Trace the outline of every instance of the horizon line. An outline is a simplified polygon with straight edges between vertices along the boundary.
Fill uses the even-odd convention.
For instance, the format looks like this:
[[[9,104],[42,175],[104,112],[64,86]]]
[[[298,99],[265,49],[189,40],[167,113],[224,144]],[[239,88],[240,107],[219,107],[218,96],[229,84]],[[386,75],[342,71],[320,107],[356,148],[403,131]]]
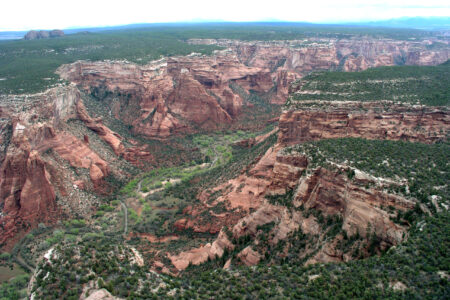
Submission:
[[[365,24],[399,20],[422,19],[450,19],[450,16],[416,16],[412,17],[404,16],[403,17],[384,19],[370,19],[354,21],[332,21],[334,20],[318,22],[298,21],[293,21],[273,19],[266,19],[254,21],[238,21],[216,20],[203,20],[197,19],[181,21],[167,22],[146,22],[119,24],[91,25],[93,26],[74,26],[63,28],[43,28],[21,29],[0,29],[0,32],[17,32],[38,31],[43,30],[47,31],[52,30],[69,30],[88,29],[131,26],[136,25],[177,25],[188,24],[192,25],[199,24],[218,24],[223,23],[238,24],[243,23],[247,24],[268,23],[303,24],[316,25],[349,25],[356,26],[360,24],[363,28]],[[450,21],[446,26],[450,27]]]

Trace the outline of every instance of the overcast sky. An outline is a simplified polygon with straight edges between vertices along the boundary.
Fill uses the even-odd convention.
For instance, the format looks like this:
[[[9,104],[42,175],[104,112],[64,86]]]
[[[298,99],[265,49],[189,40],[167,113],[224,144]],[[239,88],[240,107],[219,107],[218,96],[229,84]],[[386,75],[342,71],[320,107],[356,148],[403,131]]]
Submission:
[[[388,19],[401,17],[428,16],[450,16],[450,0],[410,0],[406,1],[394,0],[362,0],[358,1],[346,0],[258,0],[254,1],[244,0],[223,0],[219,1],[209,0],[122,0],[118,1],[112,0],[2,0],[0,6],[0,31],[13,30],[46,29],[119,25],[138,23],[149,23],[195,21],[264,21],[271,20],[317,22],[344,22]]]

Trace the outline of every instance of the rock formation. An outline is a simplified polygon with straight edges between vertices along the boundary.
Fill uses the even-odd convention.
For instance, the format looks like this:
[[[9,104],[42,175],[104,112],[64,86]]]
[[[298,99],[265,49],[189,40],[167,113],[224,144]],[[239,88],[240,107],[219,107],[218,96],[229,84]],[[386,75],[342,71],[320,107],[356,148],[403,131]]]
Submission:
[[[61,30],[54,30],[48,31],[42,30],[38,31],[32,30],[28,32],[27,33],[24,37],[25,40],[30,40],[41,39],[59,37],[64,36],[64,32]]]
[[[385,192],[379,182],[370,181],[369,176],[358,176],[349,180],[344,166],[337,170],[329,170],[321,168],[310,170],[311,175],[303,175],[308,168],[308,158],[300,154],[285,154],[278,144],[267,152],[259,163],[246,174],[233,179],[214,189],[219,190],[225,186],[229,188],[215,201],[228,203],[228,209],[241,209],[247,211],[247,215],[232,226],[231,233],[234,242],[247,235],[256,241],[251,244],[259,246],[258,237],[261,226],[272,223],[271,238],[263,243],[275,245],[298,231],[318,237],[315,243],[298,255],[302,257],[312,256],[306,263],[350,260],[351,256],[348,252],[336,248],[336,244],[343,237],[339,235],[330,240],[323,239],[328,230],[325,224],[320,223],[316,217],[303,215],[302,211],[320,211],[325,217],[332,216],[342,218],[342,230],[349,236],[361,235],[361,239],[369,239],[373,234],[381,241],[379,247],[384,250],[402,241],[408,229],[393,222],[389,213],[381,208],[389,206],[402,211],[413,209],[416,203],[400,196],[392,195]],[[211,252],[211,243],[206,246],[168,256],[178,271],[185,269],[190,264],[199,264],[216,255],[221,256],[220,252]],[[246,265],[256,265],[265,253],[256,251],[249,245],[236,256]],[[292,208],[268,201],[265,196],[286,194],[290,191],[295,191],[290,200]],[[215,242],[225,246],[230,251],[238,245],[229,242],[222,230]],[[219,216],[213,222],[225,225]],[[215,204],[204,202],[205,209]],[[372,188],[366,189],[367,182],[374,184]],[[207,194],[201,194],[199,198],[207,200]],[[261,173],[262,164],[267,171]],[[256,211],[249,214],[251,208]],[[353,247],[347,251],[354,251]]]
[[[136,165],[154,160],[152,156],[143,146],[124,147],[120,137],[100,122],[91,118],[85,110],[78,90],[72,86],[55,88],[43,93],[28,97],[5,99],[4,104],[9,105],[9,111],[3,105],[0,110],[2,114],[2,143],[3,147],[0,170],[0,197],[1,213],[0,244],[13,242],[12,238],[23,229],[27,230],[41,222],[52,223],[63,214],[70,215],[75,213],[88,214],[96,199],[79,189],[94,190],[101,193],[107,193],[110,189],[104,179],[111,174],[124,177],[123,170],[118,169],[115,162],[108,162],[98,153],[105,153],[106,149],[92,149],[82,136],[77,137],[67,121],[79,119],[86,124],[88,130],[92,130],[112,148],[114,155],[121,156]],[[88,176],[72,171],[69,166],[75,169],[86,169]],[[16,99],[19,105],[13,105]]]
[[[432,50],[426,47],[431,41],[421,41],[417,42],[367,39],[353,40],[320,39],[316,40],[280,42],[244,42],[232,40],[190,40],[191,43],[214,43],[228,48],[209,57],[193,54],[188,56],[163,59],[141,66],[124,62],[78,62],[60,67],[58,71],[61,77],[75,83],[87,92],[91,93],[108,105],[114,116],[133,127],[133,132],[152,138],[166,138],[174,134],[192,132],[199,130],[214,130],[237,120],[244,107],[254,105],[246,101],[251,92],[267,96],[272,104],[283,104],[289,92],[289,86],[293,81],[314,70],[341,69],[345,71],[358,71],[377,66],[401,64],[432,65],[442,63],[449,59],[449,52],[447,48]]]
[[[410,65],[434,65],[442,63],[449,59],[449,50],[445,47],[437,51],[430,49],[430,45],[436,42],[449,43],[445,40],[400,41],[400,40],[365,38],[341,39],[329,38],[307,38],[303,40],[260,42],[246,42],[225,39],[213,40],[192,39],[188,42],[195,44],[214,44],[234,49],[242,62],[248,66],[268,68],[272,70],[277,69],[292,71],[303,75],[314,70],[327,70],[340,68],[344,71],[360,71],[372,67],[403,64]]]
[[[284,111],[281,115],[279,121],[280,132],[279,137],[279,142],[285,144],[294,144],[314,140],[343,137],[359,137],[369,139],[406,140],[418,142],[431,143],[445,139],[450,123],[450,113],[446,107],[436,107],[416,106],[405,104],[399,105],[388,102],[369,102],[315,101],[303,101],[300,107]],[[324,110],[318,107],[325,107]],[[390,107],[386,111],[385,107]]]
[[[402,64],[433,65],[450,59],[447,47],[428,47],[439,40],[414,41],[374,40],[365,39],[314,39],[299,41],[250,42],[228,40],[191,40],[190,43],[213,43],[227,48],[209,57],[193,54],[187,56],[166,58],[141,66],[126,62],[97,62],[81,61],[59,67],[58,74],[75,85],[55,87],[41,94],[3,96],[0,108],[0,201],[1,213],[0,244],[10,241],[22,228],[26,230],[40,222],[54,222],[61,213],[89,215],[97,200],[87,192],[108,193],[109,189],[106,179],[110,177],[126,178],[127,174],[123,167],[142,166],[154,160],[147,147],[127,140],[106,126],[101,118],[90,116],[82,100],[84,93],[92,95],[114,117],[130,128],[132,133],[149,138],[166,139],[174,135],[222,129],[239,122],[243,112],[253,113],[250,99],[255,93],[267,105],[284,103],[293,81],[314,70],[340,69],[346,71],[357,71],[376,66]],[[400,139],[431,143],[446,137],[449,125],[448,109],[390,104],[386,111],[384,103],[325,103],[319,108],[309,105],[284,111],[279,119],[279,142],[256,162],[245,168],[240,175],[224,184],[198,194],[200,205],[185,209],[186,216],[174,224],[178,230],[190,228],[197,232],[219,233],[224,225],[231,226],[234,239],[251,230],[240,221],[245,216],[247,225],[266,219],[276,221],[274,242],[287,238],[297,228],[320,235],[324,233],[314,220],[269,203],[265,196],[281,194],[302,187],[303,198],[296,194],[295,203],[344,218],[345,230],[364,229],[366,218],[383,229],[377,233],[386,245],[396,244],[405,228],[398,228],[389,223],[385,213],[377,211],[376,206],[387,199],[396,205],[403,202],[375,190],[365,191],[328,170],[314,170],[312,178],[302,174],[308,166],[307,158],[300,156],[290,157],[279,154],[284,146],[305,141],[346,136],[379,139]],[[183,270],[190,262],[199,263],[233,245],[224,242],[224,233],[219,240],[195,250],[169,255],[174,265]],[[228,211],[213,215],[214,222],[199,222],[201,213],[222,202]],[[257,261],[256,248],[252,247],[241,253],[241,259],[248,263]],[[329,194],[342,195],[345,184],[345,191],[361,201],[344,203]],[[236,146],[252,147],[265,137],[244,141]],[[348,216],[348,208],[363,207],[361,214]],[[209,198],[215,191],[221,195],[210,203]],[[30,37],[39,38],[46,33],[29,33]],[[322,254],[316,261],[326,260]],[[47,36],[62,34],[57,32]]]
[[[400,140],[431,143],[445,139],[450,129],[449,114],[447,107],[428,107],[382,102],[325,102],[315,106],[306,101],[282,113],[279,124],[278,142],[261,157],[258,162],[234,178],[214,188],[202,192],[198,197],[202,204],[184,213],[197,216],[197,221],[186,222],[182,228],[194,228],[200,232],[202,228],[198,219],[202,211],[208,210],[223,201],[228,211],[213,217],[210,227],[231,226],[232,241],[248,236],[254,240],[236,256],[246,265],[256,264],[266,254],[267,248],[259,245],[275,245],[283,240],[287,241],[297,230],[313,237],[308,247],[298,254],[300,258],[307,258],[306,263],[346,261],[353,258],[356,247],[360,247],[360,255],[367,256],[368,246],[372,240],[377,241],[377,251],[383,251],[403,241],[407,235],[407,225],[394,223],[392,212],[387,211],[387,207],[399,211],[407,211],[415,208],[417,202],[386,192],[386,187],[393,184],[405,184],[370,176],[358,170],[353,178],[348,177],[349,168],[345,166],[336,166],[332,169],[310,167],[308,157],[303,154],[284,150],[287,145],[328,138],[351,137]],[[199,264],[210,258],[208,248],[202,247],[170,256],[178,272],[190,263]],[[316,217],[303,211],[320,212],[324,218],[336,218],[342,221],[341,232],[331,238],[325,238],[330,229]],[[261,226],[273,223],[269,240],[260,241]],[[362,240],[350,248],[342,248],[343,240],[355,236]],[[232,226],[229,211],[235,216],[239,211],[245,216]],[[244,147],[252,147],[255,141],[243,141],[235,144]],[[269,199],[282,197],[284,205]],[[216,199],[210,199],[215,193],[220,193]],[[228,249],[234,249],[238,244],[231,244]],[[216,241],[223,239],[221,234]],[[185,261],[181,265],[176,261]]]
[[[193,57],[172,58],[149,66],[141,67],[130,64],[102,62],[95,63],[81,62],[61,67],[59,71],[62,77],[75,82],[84,89],[101,97],[108,93],[115,93],[122,96],[120,101],[111,105],[111,109],[117,118],[133,126],[134,133],[156,138],[165,138],[180,132],[192,132],[193,127],[211,130],[231,122],[240,111],[244,101],[241,96],[230,89],[229,84],[233,81],[262,92],[267,92],[273,84],[269,73],[259,69],[246,67],[231,56],[211,57]]]

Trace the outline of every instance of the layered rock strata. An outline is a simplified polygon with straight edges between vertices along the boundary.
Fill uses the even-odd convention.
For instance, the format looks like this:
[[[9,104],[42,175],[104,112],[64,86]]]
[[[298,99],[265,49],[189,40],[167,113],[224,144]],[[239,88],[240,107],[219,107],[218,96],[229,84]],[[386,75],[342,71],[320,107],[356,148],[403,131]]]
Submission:
[[[420,65],[435,65],[450,59],[448,47],[437,47],[431,51],[433,43],[447,43],[446,40],[407,41],[377,40],[368,38],[359,40],[309,39],[299,41],[249,42],[230,40],[190,40],[191,43],[213,43],[227,48],[211,56],[194,55],[166,58],[141,66],[126,62],[90,62],[82,61],[60,67],[58,72],[62,78],[73,82],[98,98],[109,107],[111,114],[132,127],[134,133],[153,138],[166,138],[174,134],[206,130],[215,130],[235,121],[246,106],[253,106],[246,99],[253,93],[264,95],[274,104],[282,104],[286,101],[291,83],[311,71],[340,69],[346,71],[359,71],[372,67],[401,64]]]
[[[314,140],[344,137],[357,137],[369,139],[406,140],[417,142],[432,143],[446,138],[450,125],[450,112],[447,107],[432,107],[404,104],[397,104],[386,101],[382,102],[332,101],[302,101],[302,106],[282,112],[279,121],[279,142],[283,144],[294,144]]]
[[[17,233],[24,232],[40,223],[51,223],[63,215],[70,215],[74,214],[89,215],[96,198],[82,190],[91,190],[102,193],[108,193],[110,188],[104,179],[109,175],[123,176],[123,171],[116,168],[115,163],[106,161],[102,156],[106,149],[90,147],[88,137],[75,132],[69,123],[78,119],[86,125],[86,131],[91,130],[109,145],[117,157],[122,156],[136,164],[152,161],[152,155],[141,146],[125,147],[120,136],[102,124],[101,120],[91,118],[85,109],[78,89],[72,86],[54,88],[44,93],[31,96],[11,97],[3,99],[2,103],[9,106],[1,106],[2,128],[2,151],[0,171],[0,205],[1,209],[0,222],[0,244],[12,242]]]
[[[237,255],[241,262],[248,265],[258,263],[265,254],[263,247],[257,250],[262,226],[273,223],[269,240],[263,242],[274,246],[282,240],[286,241],[297,231],[316,237],[299,255],[299,259],[305,259],[306,263],[346,261],[354,258],[355,246],[345,249],[339,246],[348,237],[358,237],[362,240],[356,244],[362,256],[368,255],[368,246],[371,240],[377,240],[377,251],[383,251],[407,238],[407,225],[393,222],[395,215],[386,208],[404,212],[414,209],[417,201],[386,192],[388,185],[403,185],[408,183],[373,177],[356,169],[354,178],[348,178],[349,167],[337,165],[332,169],[320,167],[311,168],[308,157],[301,153],[289,152],[284,150],[286,146],[310,141],[330,138],[353,137],[372,139],[384,139],[431,143],[445,140],[450,130],[450,117],[447,107],[429,107],[388,102],[349,102],[303,101],[302,103],[282,113],[279,122],[278,142],[261,157],[256,164],[245,170],[238,176],[214,188],[202,192],[198,197],[202,204],[194,210],[197,215],[223,202],[229,211],[242,212],[247,215],[232,226],[230,239],[236,241],[247,236],[255,240]],[[328,229],[318,218],[305,212],[320,212],[324,218],[337,218],[342,221],[341,232],[331,238],[327,238]],[[183,259],[195,264],[203,263],[211,255],[205,255],[205,249],[201,248],[183,252],[184,257],[170,255],[178,261]],[[230,223],[224,223],[220,217],[215,217],[211,223],[230,227]],[[235,144],[244,147],[252,147],[255,141],[243,141]],[[186,262],[182,265],[171,260],[178,271],[183,270]],[[270,199],[278,196],[285,201],[278,203]],[[196,260],[190,260],[192,253],[196,253]],[[211,197],[220,192],[219,198]],[[229,249],[239,246],[234,243]],[[283,250],[288,251],[289,246]],[[221,214],[226,216],[228,212]],[[220,235],[218,240],[224,237]]]

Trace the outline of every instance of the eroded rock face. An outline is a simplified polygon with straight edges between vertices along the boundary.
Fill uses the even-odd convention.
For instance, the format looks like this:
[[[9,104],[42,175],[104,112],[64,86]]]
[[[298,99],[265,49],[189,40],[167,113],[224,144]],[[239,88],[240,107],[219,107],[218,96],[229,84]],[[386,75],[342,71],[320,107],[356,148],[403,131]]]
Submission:
[[[261,259],[261,254],[260,254],[252,249],[249,245],[248,247],[244,248],[237,256],[240,261],[244,264],[248,266],[252,266],[258,264]]]
[[[93,191],[107,194],[111,189],[104,179],[111,174],[121,176],[122,172],[101,157],[106,149],[100,148],[92,149],[89,144],[89,140],[82,136],[77,137],[67,122],[71,120],[79,120],[86,124],[86,131],[92,130],[111,147],[113,154],[129,159],[132,163],[137,164],[152,160],[152,155],[141,146],[125,147],[118,135],[102,124],[100,120],[94,120],[89,116],[84,108],[79,91],[73,86],[54,88],[44,93],[31,96],[14,96],[2,99],[2,104],[17,101],[17,105],[10,105],[8,111],[3,105],[0,110],[1,114],[2,151],[0,171],[0,244],[10,246],[15,242],[15,236],[26,231],[40,223],[52,223],[63,215],[81,214],[90,215],[95,198],[87,192]],[[70,167],[80,171],[75,173]]]
[[[78,62],[60,67],[58,71],[62,78],[73,82],[105,102],[115,117],[132,126],[135,133],[154,138],[166,138],[173,134],[191,132],[200,128],[204,130],[215,130],[236,120],[245,105],[253,105],[245,100],[250,91],[266,95],[272,104],[283,104],[286,100],[291,82],[314,70],[341,69],[345,71],[358,71],[377,66],[401,64],[432,65],[444,62],[450,57],[447,47],[429,51],[427,47],[432,41],[414,42],[370,39],[352,40],[318,39],[319,40],[275,42],[246,42],[230,40],[191,40],[190,43],[214,43],[228,48],[211,56],[193,55],[163,59],[141,66],[123,62]]]
[[[301,108],[284,111],[280,117],[279,124],[279,142],[283,144],[294,144],[309,141],[329,138],[350,137],[358,137],[370,139],[404,140],[427,143],[432,143],[444,139],[450,127],[450,113],[446,107],[431,107],[406,105],[396,105],[386,102],[369,102],[365,103],[357,102],[319,101],[326,109]],[[389,106],[389,111],[384,109],[385,104]]]
[[[122,298],[116,297],[111,295],[106,289],[98,289],[93,291],[92,291],[87,298],[82,294],[83,296],[79,299],[92,300],[119,300],[124,298]]]
[[[93,95],[109,107],[111,114],[131,126],[134,133],[153,138],[166,138],[174,134],[216,129],[233,123],[246,105],[252,105],[245,99],[251,91],[269,96],[271,103],[284,104],[292,81],[313,70],[336,69],[355,71],[382,65],[407,64],[430,65],[445,62],[449,57],[448,49],[429,50],[426,46],[432,42],[422,42],[322,39],[305,44],[301,41],[273,42],[206,41],[228,47],[210,57],[194,55],[164,59],[143,66],[122,62],[78,62],[60,67],[58,73]],[[434,142],[443,138],[449,127],[448,110],[441,108],[391,106],[389,111],[379,110],[376,103],[328,103],[328,109],[312,109],[285,111],[280,118],[279,143],[237,177],[198,196],[201,204],[185,213],[190,216],[176,222],[174,226],[180,230],[191,228],[197,232],[221,233],[216,241],[200,248],[169,255],[176,268],[181,271],[191,263],[197,264],[235,247],[220,229],[225,225],[232,227],[233,238],[257,234],[259,225],[275,222],[271,244],[286,239],[295,229],[321,236],[325,232],[314,217],[307,218],[282,206],[268,203],[265,197],[297,190],[294,203],[344,218],[344,229],[350,233],[363,231],[369,223],[377,226],[376,234],[387,246],[400,242],[405,229],[395,226],[378,206],[387,202],[400,209],[409,209],[411,204],[374,189],[366,190],[329,170],[318,169],[310,177],[303,175],[308,166],[307,157],[279,155],[283,145],[319,139],[350,136],[378,139],[401,139],[424,142]],[[0,128],[2,145],[0,149],[0,196],[1,213],[0,245],[16,234],[22,224],[27,228],[41,222],[52,222],[61,213],[77,212],[85,215],[89,213],[93,202],[84,191],[108,192],[105,177],[123,172],[112,167],[116,157],[123,157],[136,165],[154,159],[144,146],[127,146],[122,137],[104,125],[100,118],[93,118],[86,111],[77,88],[70,86],[51,89],[45,93],[32,96],[14,109],[15,105],[0,107]],[[338,237],[329,243],[312,259],[320,261],[345,259],[345,253],[335,252]],[[212,213],[213,221],[206,224],[197,221],[201,212],[223,202],[228,211],[218,214]],[[67,129],[69,119],[78,120],[95,135],[88,137],[85,130],[80,136]],[[91,144],[97,136],[113,150],[112,161],[103,157],[109,149],[93,149]],[[257,260],[256,248],[249,248],[241,256],[249,263]],[[68,166],[86,171],[84,177],[69,171]],[[209,202],[213,193],[221,190],[221,196]],[[248,147],[258,143],[256,139],[246,142]],[[65,201],[56,201],[58,195],[64,196]],[[18,103],[13,96],[12,104]],[[349,214],[354,209],[359,213]]]
[[[386,192],[386,187],[392,184],[404,184],[385,179],[376,178],[356,169],[352,179],[347,176],[349,169],[345,166],[337,166],[333,169],[317,168],[312,170],[305,154],[282,150],[287,145],[328,138],[353,137],[400,140],[431,143],[444,139],[450,128],[448,109],[444,107],[428,107],[382,102],[361,103],[351,102],[328,102],[317,107],[309,105],[284,112],[280,118],[279,127],[278,143],[267,151],[255,164],[245,170],[238,176],[217,187],[202,192],[198,197],[203,207],[195,207],[196,215],[200,216],[201,211],[207,210],[222,202],[227,209],[222,215],[227,216],[231,210],[245,214],[231,229],[233,241],[237,241],[243,237],[250,237],[251,243],[239,256],[244,264],[258,263],[268,248],[260,245],[275,245],[281,241],[288,241],[290,237],[298,231],[313,237],[309,245],[298,254],[300,258],[307,258],[306,263],[347,261],[355,258],[355,247],[359,247],[360,258],[369,255],[367,248],[371,240],[377,240],[376,251],[382,251],[403,241],[407,236],[407,225],[394,223],[392,212],[387,211],[387,206],[399,211],[415,209],[416,203],[403,197]],[[329,228],[323,220],[327,218],[336,218],[342,222],[340,233],[330,238],[325,238]],[[269,240],[259,241],[260,229],[270,224]],[[209,223],[230,228],[230,223],[225,223],[218,215],[213,217]],[[348,237],[358,237],[360,241],[350,248],[342,247]],[[244,147],[252,147],[256,140],[244,141],[235,144]],[[323,217],[321,221],[313,215],[308,215],[305,211],[319,212]],[[282,202],[277,202],[276,195],[281,195]],[[289,243],[280,255],[289,250]],[[196,222],[191,221],[191,225],[194,229]],[[219,197],[211,198],[219,192]],[[183,258],[190,262],[189,256]]]
[[[239,198],[240,202],[235,204],[234,209],[238,208],[244,210],[251,206],[255,211],[240,219],[231,229],[232,240],[237,241],[245,236],[254,241],[237,255],[241,263],[248,265],[256,265],[265,254],[266,246],[255,250],[258,245],[275,245],[282,241],[288,240],[291,235],[298,231],[316,238],[311,241],[315,242],[297,254],[300,258],[310,256],[306,263],[347,261],[353,257],[347,251],[354,251],[354,249],[341,250],[338,246],[344,235],[339,234],[331,238],[324,238],[328,230],[327,226],[312,215],[304,214],[305,211],[319,211],[326,218],[330,216],[342,219],[342,231],[348,236],[359,236],[364,242],[359,245],[367,245],[366,241],[375,236],[380,240],[379,246],[382,251],[401,242],[406,237],[407,227],[393,222],[389,213],[382,208],[390,207],[404,211],[414,208],[415,202],[396,195],[387,194],[381,186],[365,187],[368,181],[376,179],[359,174],[358,178],[348,179],[346,170],[328,170],[320,167],[312,171],[311,175],[304,175],[304,171],[308,169],[308,159],[300,154],[287,154],[282,151],[276,151],[274,155],[267,152],[261,160],[272,169],[262,192],[249,198],[245,197],[251,186],[252,177],[259,168],[258,164],[249,172],[248,179],[239,191],[230,186],[233,180],[224,185],[230,187],[225,194],[216,200],[231,203],[230,198]],[[199,264],[212,257],[210,250],[211,244],[169,256],[173,264],[178,271],[184,270],[190,263]],[[264,197],[268,195],[282,195],[291,190],[295,192],[289,201],[292,205],[272,203]],[[224,234],[222,230],[216,241],[229,250],[239,246],[229,242],[229,237],[224,244]],[[258,237],[263,226],[272,223],[268,240],[260,241]],[[220,251],[213,254],[221,257]],[[200,199],[208,196],[201,194]],[[241,197],[236,193],[242,193]]]
[[[153,161],[153,157],[146,148],[145,146],[139,146],[125,147],[122,141],[123,139],[121,136],[104,125],[103,126],[102,122],[100,118],[95,119],[91,118],[87,112],[82,100],[80,98],[76,104],[77,115],[80,120],[84,122],[87,127],[93,131],[113,149],[114,153],[118,156],[123,156],[127,160],[134,164],[134,165],[141,166],[145,163]]]
[[[209,243],[199,248],[197,248],[187,251],[182,252],[176,255],[168,254],[168,257],[177,270],[183,270],[187,268],[189,264],[198,265],[205,262],[209,259],[215,259],[217,255],[217,257],[221,257],[224,253],[225,249],[234,250],[234,245],[230,241],[225,232],[221,231],[216,239],[213,243]]]
[[[400,64],[413,65],[433,65],[445,62],[449,57],[449,49],[432,50],[429,46],[436,42],[448,44],[448,40],[440,40],[434,39],[419,41],[398,41],[389,39],[367,38],[342,39],[328,38],[307,38],[303,40],[260,42],[246,42],[224,39],[212,40],[193,39],[189,42],[196,44],[215,44],[235,49],[239,57],[246,65],[274,69],[278,66],[303,73],[313,70],[335,68],[341,65],[344,71],[359,71],[371,67]]]
[[[229,88],[230,82],[238,82],[246,87],[265,92],[273,86],[269,71],[256,68],[251,68],[239,63],[235,57],[228,55],[216,57],[201,57],[193,56],[189,57],[172,58],[141,67],[131,64],[103,62],[92,63],[86,62],[79,62],[61,67],[59,71],[62,77],[75,82],[86,90],[96,93],[117,93],[121,95],[126,95],[126,101],[123,96],[121,101],[111,108],[116,117],[133,126],[133,132],[150,137],[164,138],[180,132],[192,132],[193,126],[211,130],[228,123],[239,113],[243,104],[243,100],[239,94]]]
[[[30,151],[21,149],[17,149],[16,155],[7,156],[4,162],[1,170],[2,174],[2,179],[0,187],[0,197],[3,199],[2,220],[5,227],[4,235],[1,236],[0,243],[6,242],[6,238],[15,233],[14,222],[24,222],[36,225],[36,222],[50,220],[57,211],[55,200],[55,193],[53,187],[50,183],[50,176],[44,163],[36,150]]]

